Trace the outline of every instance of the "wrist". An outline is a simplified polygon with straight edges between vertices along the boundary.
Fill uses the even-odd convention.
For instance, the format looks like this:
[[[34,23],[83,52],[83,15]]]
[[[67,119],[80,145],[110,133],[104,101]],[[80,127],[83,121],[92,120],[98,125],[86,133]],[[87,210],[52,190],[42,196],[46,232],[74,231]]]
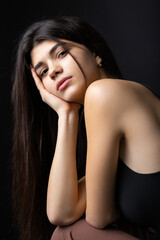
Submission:
[[[64,113],[64,111],[62,115],[61,113],[58,118],[58,123],[64,123],[62,124],[66,123],[70,125],[71,124],[72,126],[75,125],[77,126],[79,121],[79,114],[75,112]]]
[[[76,150],[77,135],[78,131],[78,126],[79,118],[76,113],[64,114],[64,113],[60,115],[58,119],[58,136],[63,136],[63,140],[68,142],[72,142],[72,147],[75,147]]]
[[[59,113],[58,115],[58,119],[61,120],[62,118],[62,120],[77,121],[79,120],[79,115],[78,111],[67,111],[65,112]]]
[[[59,118],[68,117],[66,118],[74,117],[79,118],[79,114],[80,104],[75,103],[71,103],[66,106],[68,107],[63,108],[65,107],[60,108],[58,112],[57,113]]]

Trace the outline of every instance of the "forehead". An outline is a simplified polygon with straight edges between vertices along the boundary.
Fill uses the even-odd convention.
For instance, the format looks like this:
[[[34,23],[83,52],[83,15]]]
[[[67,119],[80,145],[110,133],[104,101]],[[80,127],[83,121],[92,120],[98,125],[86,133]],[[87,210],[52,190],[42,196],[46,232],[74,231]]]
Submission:
[[[46,53],[48,53],[52,47],[56,46],[57,42],[48,40],[44,40],[46,41],[43,41],[35,45],[32,50],[30,54],[32,62],[33,62],[39,59],[40,58],[44,57]]]
[[[30,56],[31,54],[31,59],[32,61],[36,61],[36,58],[38,61],[38,59],[43,57],[45,55],[49,53],[52,48],[54,48],[58,43],[58,47],[61,47],[59,46],[66,48],[64,47],[69,48],[77,48],[85,50],[88,50],[84,45],[71,41],[63,39],[58,39],[58,41],[49,40],[45,40],[35,45],[32,50]]]

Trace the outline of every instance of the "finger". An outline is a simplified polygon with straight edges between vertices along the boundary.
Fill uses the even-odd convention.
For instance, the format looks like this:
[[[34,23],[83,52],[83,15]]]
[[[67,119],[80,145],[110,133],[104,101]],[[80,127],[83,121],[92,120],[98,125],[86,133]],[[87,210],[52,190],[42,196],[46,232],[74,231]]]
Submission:
[[[44,86],[42,82],[36,72],[34,68],[31,66],[31,69],[32,75],[38,90],[39,90],[42,100],[43,102],[44,100],[44,102],[49,104],[51,97],[53,101],[54,96],[56,98],[53,94],[52,94],[48,92],[48,91]]]
[[[51,108],[56,109],[56,106],[59,106],[62,102],[63,100],[59,98],[52,93],[49,92],[44,86],[38,75],[33,67],[34,66],[30,66],[32,75],[38,90],[39,90],[43,103],[44,102],[50,106]]]
[[[45,89],[43,84],[36,72],[34,68],[32,66],[31,68],[31,72],[34,80],[37,87],[40,92],[44,90]]]
[[[32,75],[38,90],[39,90],[41,97],[44,102],[46,102],[47,96],[48,98],[49,93],[44,86],[42,82],[34,69],[32,69]]]
[[[38,90],[39,90],[42,100],[45,102],[47,101],[48,95],[50,95],[50,94],[46,89],[43,84],[36,72],[34,68],[32,67],[31,69],[32,75]]]

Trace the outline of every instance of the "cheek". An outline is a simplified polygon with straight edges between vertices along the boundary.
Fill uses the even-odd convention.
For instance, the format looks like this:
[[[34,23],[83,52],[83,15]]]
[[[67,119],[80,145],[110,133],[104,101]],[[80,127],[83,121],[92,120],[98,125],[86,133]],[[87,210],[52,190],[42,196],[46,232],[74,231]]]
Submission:
[[[81,65],[85,75],[86,79],[87,82],[89,83],[94,80],[97,79],[98,75],[97,66],[95,61],[96,60],[92,58],[94,57],[88,55],[84,55],[82,61],[82,65]]]
[[[43,84],[44,86],[50,93],[55,94],[56,92],[56,86],[54,81],[49,80],[45,79],[44,81],[43,79]]]

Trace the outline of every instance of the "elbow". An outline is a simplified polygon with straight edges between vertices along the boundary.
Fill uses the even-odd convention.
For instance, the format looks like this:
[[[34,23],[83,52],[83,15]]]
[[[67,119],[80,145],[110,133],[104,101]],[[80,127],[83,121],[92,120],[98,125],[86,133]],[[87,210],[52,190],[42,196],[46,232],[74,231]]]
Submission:
[[[53,205],[49,204],[47,204],[46,212],[48,219],[51,224],[59,226],[57,225],[63,225],[65,222],[64,214],[60,211],[59,212],[58,207],[53,207]],[[63,219],[62,217],[63,214]]]
[[[108,215],[107,218],[105,218],[99,217],[101,218],[95,217],[91,217],[86,215],[86,222],[93,227],[98,229],[102,229],[104,228],[112,222],[110,217]]]
[[[63,216],[63,218],[60,216],[53,215],[49,214],[47,214],[49,222],[54,225],[59,226],[65,226],[70,224],[69,220],[64,218]]]
[[[69,225],[73,223],[72,218],[64,215],[65,214],[55,212],[47,211],[47,215],[48,219],[49,220],[51,224],[58,226],[64,226]]]
[[[96,219],[86,217],[86,222],[91,226],[97,229],[101,229],[105,228],[107,224],[103,221],[100,221]]]
[[[62,224],[62,220],[59,216],[55,216],[57,215],[51,213],[47,213],[47,216],[50,223],[57,226]]]

